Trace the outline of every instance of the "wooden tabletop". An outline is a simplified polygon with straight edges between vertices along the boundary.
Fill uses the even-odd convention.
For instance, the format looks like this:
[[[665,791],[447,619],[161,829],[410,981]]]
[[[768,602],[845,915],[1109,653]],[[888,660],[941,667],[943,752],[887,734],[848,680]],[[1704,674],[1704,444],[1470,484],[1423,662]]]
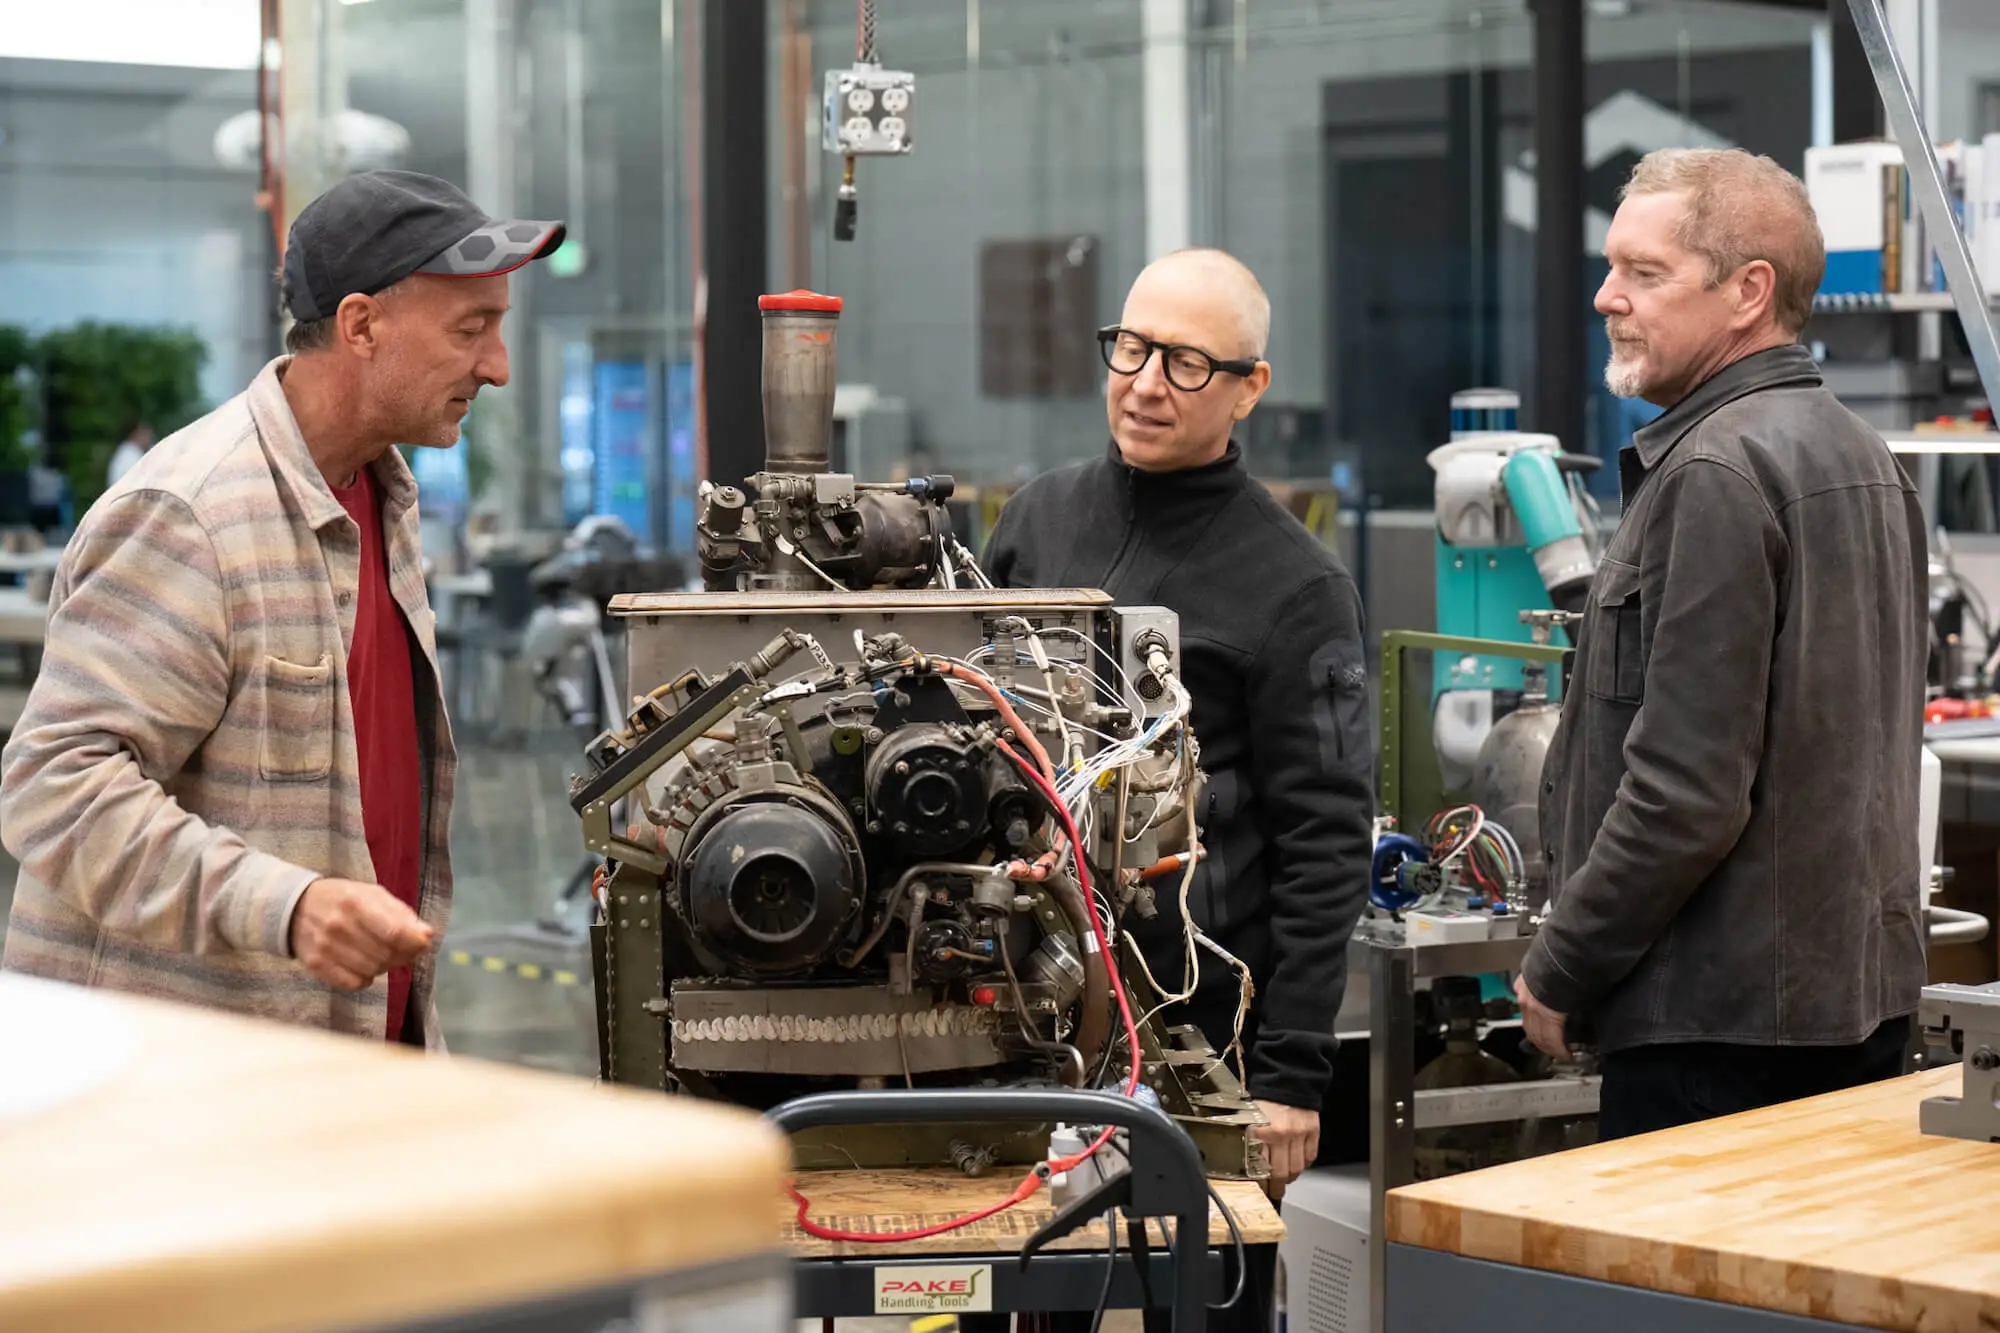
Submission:
[[[562,1078],[0,975],[0,1107],[0,1328],[74,1333],[301,1333],[393,1323],[591,1288],[777,1249],[780,1227],[764,1200],[780,1194],[789,1159],[783,1138],[753,1114]],[[38,1086],[60,1100],[27,1105]],[[72,1074],[85,1086],[60,1092]]]
[[[1408,1187],[1387,1196],[1389,1240],[1497,1262],[1717,1301],[1911,1333],[2000,1327],[2000,1145],[1922,1135],[1917,1110],[1924,1097],[1959,1091],[1963,1073],[1953,1067],[1705,1123]]]
[[[875,1233],[918,1229],[951,1220],[1005,1199],[1021,1181],[1025,1167],[996,1165],[988,1175],[974,1180],[953,1169],[847,1170],[800,1173],[795,1185],[811,1204],[810,1219],[828,1228]],[[1023,1243],[1054,1216],[1055,1205],[1046,1187],[1021,1204],[956,1230],[922,1240],[887,1243],[829,1241],[811,1237],[797,1227],[795,1203],[780,1209],[789,1251],[796,1258],[931,1256],[1018,1251]],[[1260,1185],[1245,1181],[1214,1181],[1215,1188],[1234,1216],[1246,1245],[1275,1244],[1284,1237],[1283,1223]],[[1046,1247],[1051,1250],[1104,1250],[1108,1242],[1102,1222],[1095,1221]],[[1228,1225],[1211,1200],[1209,1207],[1210,1244],[1231,1244]],[[1154,1241],[1164,1246],[1171,1231],[1156,1221],[1148,1227]]]

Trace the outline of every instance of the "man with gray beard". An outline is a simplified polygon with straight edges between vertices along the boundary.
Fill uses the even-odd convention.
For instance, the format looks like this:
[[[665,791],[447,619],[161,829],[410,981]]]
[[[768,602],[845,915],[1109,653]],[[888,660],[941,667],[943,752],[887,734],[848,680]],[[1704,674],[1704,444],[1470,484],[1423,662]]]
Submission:
[[[1615,1138],[1820,1093],[1898,1074],[1925,971],[1915,830],[1926,653],[1924,521],[1914,489],[1879,436],[1836,401],[1798,340],[1825,267],[1822,237],[1802,183],[1768,159],[1733,150],[1662,150],[1637,165],[1605,242],[1610,271],[1595,301],[1612,343],[1608,387],[1666,408],[1621,454],[1624,515],[1592,586],[1563,715],[1546,764],[1540,813],[1553,901],[1516,986],[1529,1039],[1552,1055],[1588,1039],[1604,1054],[1600,1136]]]

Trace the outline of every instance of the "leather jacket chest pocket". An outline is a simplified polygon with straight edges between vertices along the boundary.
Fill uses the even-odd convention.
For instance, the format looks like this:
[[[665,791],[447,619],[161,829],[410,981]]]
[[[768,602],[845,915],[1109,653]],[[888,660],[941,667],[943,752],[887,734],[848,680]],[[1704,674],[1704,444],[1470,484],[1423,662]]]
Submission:
[[[256,688],[261,703],[260,772],[264,779],[276,782],[313,782],[327,778],[332,764],[335,675],[330,654],[321,653],[315,663],[303,664],[275,656],[266,656]]]
[[[1639,568],[1606,557],[1595,582],[1585,630],[1587,642],[1583,650],[1588,659],[1583,684],[1589,694],[1612,701],[1637,704],[1643,701],[1645,655],[1642,640],[1642,615]]]

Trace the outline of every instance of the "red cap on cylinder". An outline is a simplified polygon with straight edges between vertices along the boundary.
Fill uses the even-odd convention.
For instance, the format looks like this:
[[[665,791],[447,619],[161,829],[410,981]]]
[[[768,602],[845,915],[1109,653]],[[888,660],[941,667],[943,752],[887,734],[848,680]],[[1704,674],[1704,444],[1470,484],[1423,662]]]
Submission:
[[[800,288],[784,294],[770,294],[759,296],[759,311],[810,311],[840,313],[843,305],[841,298],[819,294]]]

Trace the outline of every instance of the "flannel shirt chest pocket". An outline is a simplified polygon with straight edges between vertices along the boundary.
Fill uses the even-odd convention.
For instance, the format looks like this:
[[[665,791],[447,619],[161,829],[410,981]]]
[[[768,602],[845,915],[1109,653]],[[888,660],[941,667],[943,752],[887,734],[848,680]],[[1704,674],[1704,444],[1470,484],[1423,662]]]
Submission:
[[[331,654],[322,652],[313,660],[302,662],[275,655],[265,655],[255,688],[261,705],[260,776],[272,782],[312,782],[327,779],[332,765],[336,674]]]

